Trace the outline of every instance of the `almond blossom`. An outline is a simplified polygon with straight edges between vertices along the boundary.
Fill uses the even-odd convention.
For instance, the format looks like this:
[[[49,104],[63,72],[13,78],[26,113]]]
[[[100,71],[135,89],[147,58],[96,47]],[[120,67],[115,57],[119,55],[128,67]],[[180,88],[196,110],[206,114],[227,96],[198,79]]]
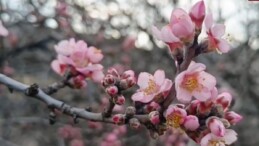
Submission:
[[[81,74],[87,78],[92,78],[95,82],[100,82],[104,76],[103,71],[103,66],[98,63],[102,60],[103,56],[100,50],[99,50],[94,47],[88,47],[86,43],[85,42],[81,40],[76,42],[73,38],[69,40],[70,41],[64,40],[62,41],[55,46],[55,49],[58,54],[57,59],[52,62],[51,65],[54,71],[61,75],[65,74],[64,73],[68,67],[72,67],[75,71]]]
[[[237,139],[237,134],[234,130],[230,129],[226,129],[226,132],[224,136],[223,137],[219,137],[211,133],[209,133],[202,138],[200,143],[201,145],[202,146],[223,146],[230,145],[236,141]]]
[[[223,137],[225,134],[225,128],[223,123],[216,117],[212,117],[207,120],[207,125],[211,132],[212,133],[217,136],[219,137]]]
[[[208,49],[214,51],[212,50],[216,50],[219,54],[223,53],[227,53],[230,49],[230,47],[226,40],[221,38],[224,35],[225,31],[225,25],[221,24],[213,24],[213,18],[212,14],[208,14],[205,18],[205,24],[206,32],[208,36]]]
[[[188,130],[194,131],[195,130],[199,127],[199,122],[197,117],[193,115],[187,115],[187,113],[185,109],[181,108],[176,105],[170,105],[167,110],[165,114],[166,122],[167,126],[176,129],[180,128],[182,126]]]
[[[206,69],[205,65],[200,63],[195,63],[193,60],[187,69],[187,70],[180,73],[175,79],[175,86],[177,94],[176,96],[179,101],[186,103],[191,101],[193,95],[196,99],[197,99],[201,101],[205,101],[211,98],[212,94],[211,92],[214,88],[216,84],[216,78],[209,74],[204,71]]]
[[[149,103],[150,102],[156,98],[157,99],[162,97],[164,98],[170,89],[172,85],[172,81],[166,78],[165,79],[165,74],[163,70],[157,70],[154,74],[154,76],[146,72],[143,72],[139,75],[137,83],[140,87],[140,89],[136,92],[138,93],[133,94],[131,98],[132,98],[132,100],[141,102],[145,103]]]

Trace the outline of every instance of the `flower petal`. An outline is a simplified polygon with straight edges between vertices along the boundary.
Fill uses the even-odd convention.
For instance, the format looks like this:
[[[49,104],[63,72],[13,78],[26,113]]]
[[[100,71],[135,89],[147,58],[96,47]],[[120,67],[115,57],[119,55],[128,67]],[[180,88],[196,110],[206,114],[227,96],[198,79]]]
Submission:
[[[219,51],[223,53],[227,53],[230,49],[230,47],[227,41],[223,39],[219,39],[218,47]]]
[[[219,38],[223,36],[225,32],[225,25],[223,24],[216,24],[211,28],[211,32],[214,37]]]
[[[213,23],[213,17],[211,13],[210,13],[206,15],[204,20],[206,31],[208,32],[211,27],[212,27]]]
[[[147,87],[148,87],[149,81],[150,80],[154,80],[154,77],[150,74],[146,72],[141,72],[138,77],[138,78],[137,84],[139,85],[141,89],[143,89]]]
[[[161,86],[163,83],[165,79],[165,72],[162,70],[157,70],[154,74],[155,81],[157,85]]]

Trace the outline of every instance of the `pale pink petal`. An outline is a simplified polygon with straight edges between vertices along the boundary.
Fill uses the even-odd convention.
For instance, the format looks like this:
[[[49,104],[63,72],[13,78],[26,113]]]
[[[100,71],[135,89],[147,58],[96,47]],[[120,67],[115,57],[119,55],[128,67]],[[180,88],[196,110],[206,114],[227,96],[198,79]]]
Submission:
[[[202,71],[206,69],[206,66],[205,65],[201,63],[197,63],[193,61],[192,61],[189,66],[187,70],[189,72],[198,72]]]
[[[209,31],[210,27],[211,28],[213,24],[213,17],[211,13],[210,13],[206,15],[204,20],[206,29],[206,31]]]
[[[163,83],[160,88],[160,92],[170,91],[169,90],[171,89],[172,85],[172,81],[168,79],[165,79]]]
[[[227,53],[230,49],[230,47],[227,41],[223,39],[219,39],[218,42],[219,40],[218,47],[219,51],[223,53]]]
[[[58,60],[53,60],[51,63],[51,67],[56,73],[61,74],[60,64]]]
[[[165,72],[162,70],[157,70],[154,74],[155,81],[157,85],[161,86],[163,83],[165,79]]]
[[[225,32],[225,25],[223,24],[216,24],[211,28],[211,32],[214,37],[219,38],[223,36]]]
[[[216,85],[216,78],[210,74],[206,72],[203,71],[199,73],[198,82],[204,86],[202,87],[208,88],[206,89],[212,90]]]
[[[199,121],[197,117],[192,115],[187,116],[185,117],[184,126],[185,128],[192,131],[196,130],[199,126]]]
[[[180,41],[179,38],[176,37],[173,33],[170,27],[167,25],[168,26],[164,26],[161,30],[161,40],[167,43],[178,42]]]
[[[206,90],[206,88],[201,91],[193,91],[192,95],[197,99],[200,101],[206,101],[211,98],[211,94],[210,90]]]
[[[204,136],[201,140],[200,145],[203,146],[209,146],[209,142],[213,139],[213,137],[211,133],[208,133],[208,134]]]
[[[237,140],[237,134],[234,130],[230,129],[226,129],[226,132],[224,138],[226,144],[229,145],[233,143]]]
[[[189,103],[190,102],[192,98],[192,94],[186,90],[179,87],[179,88],[176,89],[176,93],[177,91],[176,95],[178,96],[176,96],[179,101],[183,103]]]
[[[138,92],[134,94],[133,94],[131,98],[132,98],[133,101],[138,101],[143,103],[147,103],[151,101],[154,97],[154,95],[145,95],[144,92]]]
[[[210,120],[209,118],[208,125],[208,126],[211,132],[212,133],[217,136],[219,137],[223,137],[225,134],[225,129],[224,125],[219,119],[215,118],[211,118]]]
[[[74,61],[70,58],[66,56],[60,55],[58,55],[57,58],[59,61],[65,64],[67,64],[75,66]]]
[[[92,76],[91,76],[94,81],[97,82],[101,82],[104,77],[104,73],[101,71],[97,71],[93,72]]]
[[[100,62],[103,58],[103,53],[102,55],[101,51],[94,47],[89,47],[89,49],[87,55],[90,60],[92,63],[96,63]]]
[[[153,26],[152,26],[151,30],[152,28],[152,33],[155,38],[159,40],[162,40],[162,36],[160,35],[162,35],[161,32],[157,27]]]
[[[187,12],[181,8],[177,8],[173,10],[171,14],[170,23],[172,25],[178,22],[178,18],[180,17],[184,17],[188,16]]]
[[[154,77],[150,74],[146,72],[141,72],[138,77],[138,79],[137,83],[140,87],[142,89],[146,88],[147,86],[148,88],[149,81],[152,80],[154,81]]]

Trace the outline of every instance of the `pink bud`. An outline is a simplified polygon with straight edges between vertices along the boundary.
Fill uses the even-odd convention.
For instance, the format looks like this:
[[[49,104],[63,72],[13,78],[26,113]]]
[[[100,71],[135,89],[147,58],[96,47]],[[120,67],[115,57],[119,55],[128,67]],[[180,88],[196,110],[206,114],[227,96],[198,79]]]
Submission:
[[[197,112],[197,108],[199,105],[200,101],[198,100],[193,100],[189,105],[186,110],[187,110],[188,113],[192,115],[195,115]]]
[[[118,89],[117,86],[110,86],[106,88],[106,92],[111,96],[113,96],[117,94],[118,93]]]
[[[115,83],[115,77],[113,75],[109,74],[108,74],[104,77],[103,82],[103,84],[104,86],[111,85]]]
[[[110,68],[109,70],[108,68],[107,74],[110,74],[116,77],[119,77],[119,75],[118,71],[114,68]]]
[[[72,83],[75,89],[76,88],[78,89],[86,87],[85,77],[80,75],[78,76],[77,76],[73,78],[72,79]]]
[[[219,95],[218,96],[216,100],[216,103],[222,105],[223,109],[226,110],[227,110],[231,103],[232,99],[232,98],[231,94],[227,92],[224,92]]]
[[[242,120],[244,118],[242,116],[238,114],[233,111],[232,111],[225,113],[225,114],[224,118],[228,120],[230,124],[234,125]]]
[[[203,0],[198,2],[191,8],[191,9],[189,14],[192,20],[195,24],[198,29],[200,29],[202,26],[203,21],[205,17],[205,5]]]
[[[184,126],[186,129],[193,131],[197,129],[200,125],[199,126],[199,121],[197,117],[192,115],[189,115],[185,117]]]
[[[211,117],[213,118],[209,118],[207,122],[207,126],[210,130],[211,132],[212,133],[217,136],[222,137],[225,135],[225,128],[223,123],[216,117]]]
[[[126,79],[128,87],[129,88],[135,85],[136,84],[136,80],[135,77],[131,77],[133,76],[129,77]]]
[[[115,103],[119,105],[123,105],[125,102],[125,97],[123,95],[119,95],[121,96],[118,96],[115,102]]]
[[[114,123],[120,125],[120,124],[124,124],[125,122],[125,116],[121,114],[117,114],[113,116],[112,119]]]
[[[125,79],[130,77],[134,77],[135,75],[134,71],[132,70],[128,70],[124,72],[121,76],[122,79]]]
[[[159,112],[157,111],[153,111],[149,113],[149,118],[151,123],[155,125],[159,124],[160,122]]]

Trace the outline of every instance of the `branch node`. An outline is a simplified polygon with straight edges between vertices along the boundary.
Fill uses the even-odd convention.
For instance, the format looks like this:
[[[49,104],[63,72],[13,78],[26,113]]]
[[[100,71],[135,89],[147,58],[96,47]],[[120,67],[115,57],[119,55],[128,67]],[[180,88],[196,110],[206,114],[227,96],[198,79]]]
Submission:
[[[73,120],[74,124],[78,124],[79,122],[78,116],[75,114],[73,114]]]
[[[33,84],[25,90],[25,95],[30,96],[36,96],[38,94],[39,90],[38,91],[39,87],[35,82],[34,84]]]
[[[56,113],[55,115],[54,111],[50,111],[49,116],[49,123],[50,125],[54,125],[56,121]]]

